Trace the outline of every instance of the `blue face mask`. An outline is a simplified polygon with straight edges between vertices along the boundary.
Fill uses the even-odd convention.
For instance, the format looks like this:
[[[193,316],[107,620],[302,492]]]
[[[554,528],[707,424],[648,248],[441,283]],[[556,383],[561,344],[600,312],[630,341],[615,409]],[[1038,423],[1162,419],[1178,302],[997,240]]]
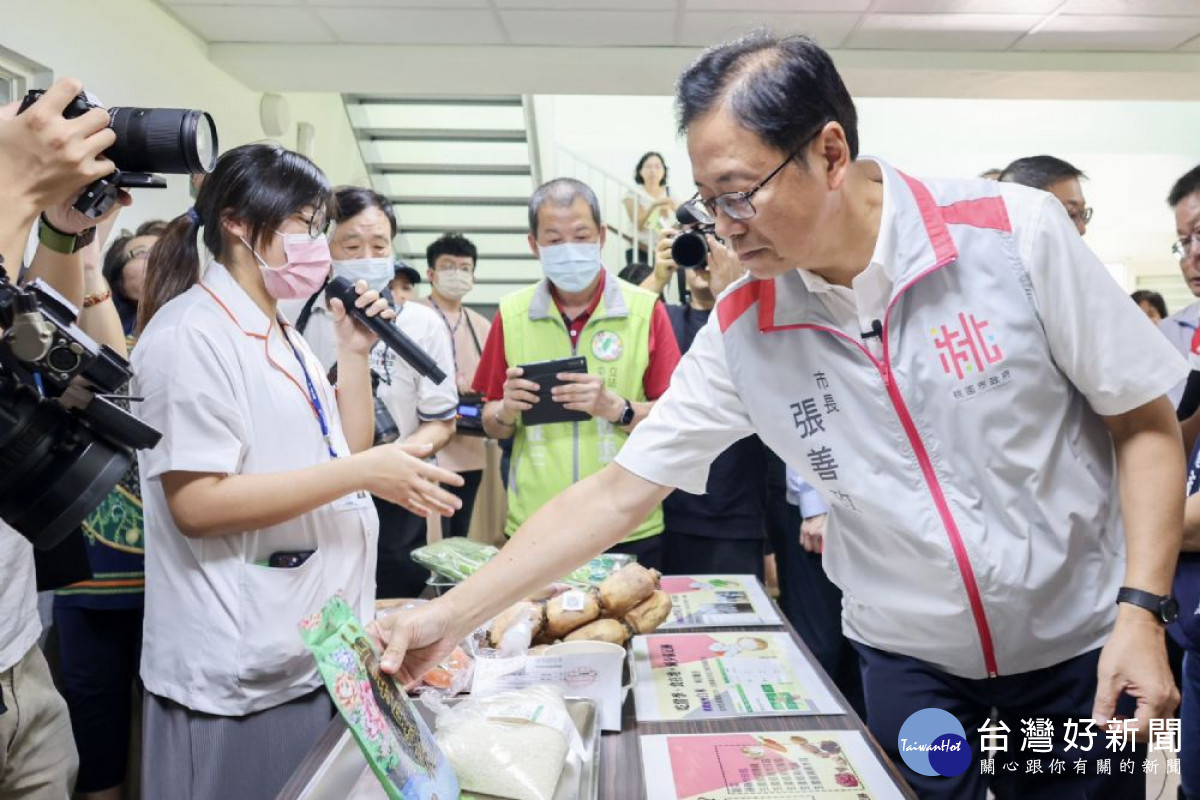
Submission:
[[[333,277],[343,277],[354,283],[361,279],[367,282],[368,288],[383,293],[394,276],[394,264],[392,259],[388,257],[336,261],[332,262]]]
[[[544,274],[555,287],[565,292],[579,292],[589,287],[602,268],[601,253],[601,245],[598,241],[588,243],[564,243],[539,247],[539,255]]]

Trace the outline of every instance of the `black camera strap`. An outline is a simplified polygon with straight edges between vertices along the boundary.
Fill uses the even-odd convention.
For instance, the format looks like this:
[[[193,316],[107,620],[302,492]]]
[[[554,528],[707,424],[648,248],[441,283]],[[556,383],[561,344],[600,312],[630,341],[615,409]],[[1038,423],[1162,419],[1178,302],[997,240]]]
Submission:
[[[466,306],[463,306],[462,311],[470,334],[477,351],[478,355],[482,356],[482,348],[475,330],[471,321],[469,312]]]

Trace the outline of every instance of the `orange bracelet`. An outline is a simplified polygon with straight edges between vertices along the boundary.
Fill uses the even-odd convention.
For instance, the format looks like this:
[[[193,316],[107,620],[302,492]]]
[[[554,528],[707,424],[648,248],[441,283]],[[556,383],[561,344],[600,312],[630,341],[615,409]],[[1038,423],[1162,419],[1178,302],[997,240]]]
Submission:
[[[98,293],[85,296],[83,303],[83,308],[89,308],[104,302],[111,298],[111,289],[106,289],[105,291]]]

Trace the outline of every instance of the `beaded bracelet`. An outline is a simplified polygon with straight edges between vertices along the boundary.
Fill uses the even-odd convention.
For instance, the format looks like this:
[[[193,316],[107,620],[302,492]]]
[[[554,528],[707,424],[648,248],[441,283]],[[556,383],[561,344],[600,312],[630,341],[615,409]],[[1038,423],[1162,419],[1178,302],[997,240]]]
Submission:
[[[88,295],[84,298],[83,305],[84,308],[89,308],[111,299],[111,289],[107,289],[102,292]]]

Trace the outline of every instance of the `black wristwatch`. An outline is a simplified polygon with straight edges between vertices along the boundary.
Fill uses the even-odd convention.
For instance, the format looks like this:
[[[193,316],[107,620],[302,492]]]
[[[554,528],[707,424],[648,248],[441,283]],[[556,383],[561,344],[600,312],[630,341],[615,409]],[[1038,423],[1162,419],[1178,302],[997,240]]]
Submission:
[[[631,403],[628,399],[625,399],[625,405],[623,410],[616,421],[613,424],[620,427],[624,427],[630,425],[634,419],[635,413]]]
[[[1117,596],[1116,603],[1127,603],[1150,611],[1162,624],[1171,624],[1178,619],[1179,603],[1172,595],[1158,595],[1148,592],[1128,587],[1121,587]]]

